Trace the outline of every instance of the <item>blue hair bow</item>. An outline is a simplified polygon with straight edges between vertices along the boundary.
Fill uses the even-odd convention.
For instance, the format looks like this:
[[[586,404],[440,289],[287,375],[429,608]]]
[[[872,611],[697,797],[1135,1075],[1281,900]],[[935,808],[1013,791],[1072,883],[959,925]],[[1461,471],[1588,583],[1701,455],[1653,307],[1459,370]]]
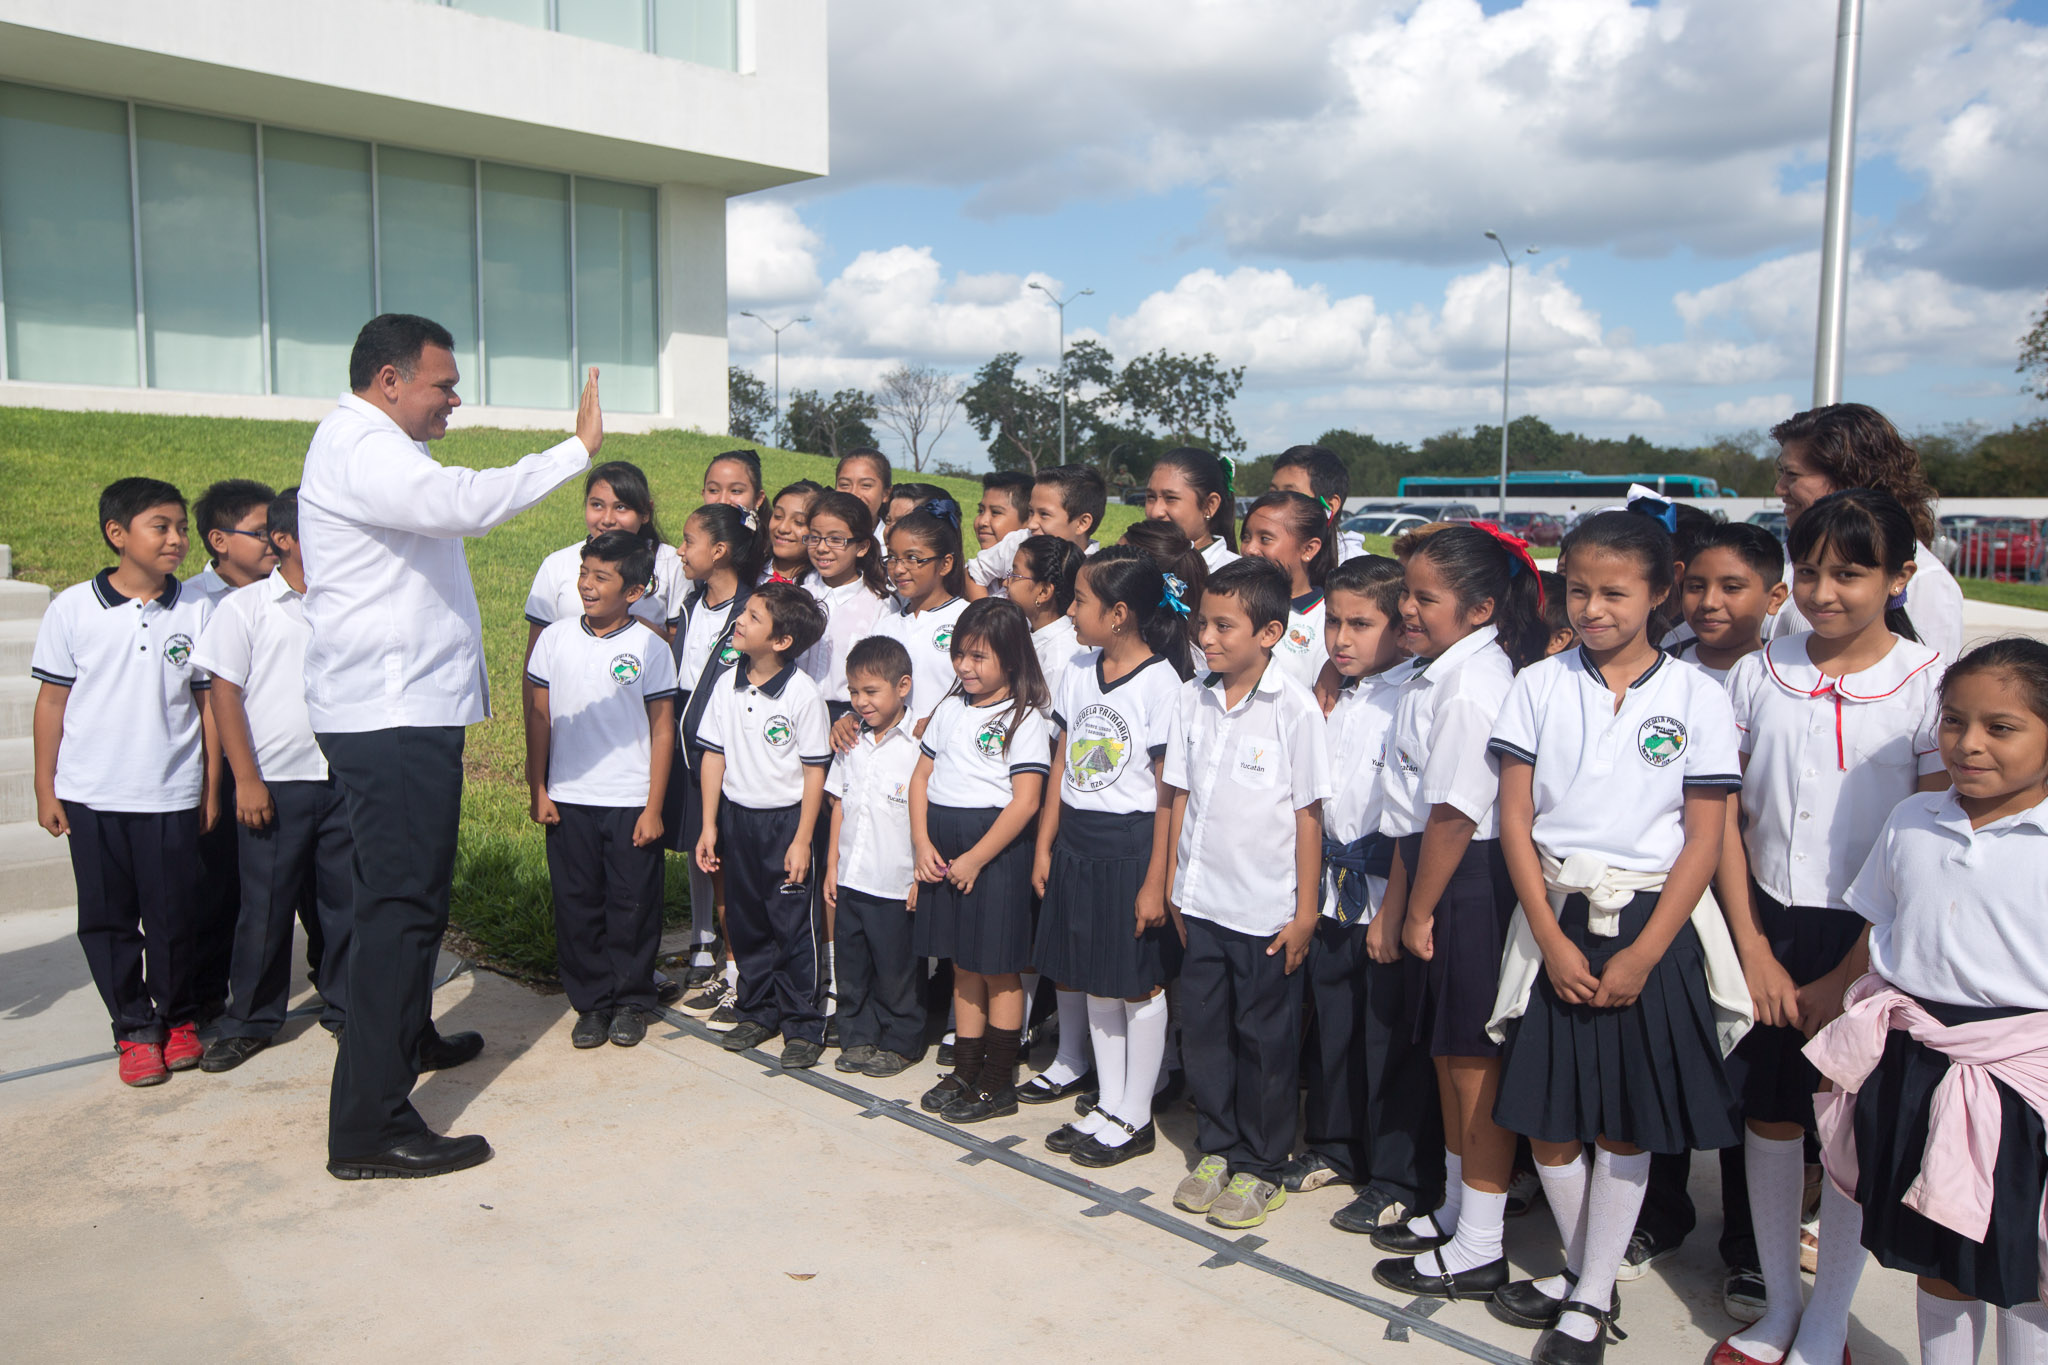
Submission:
[[[949,498],[932,498],[924,504],[923,510],[936,517],[949,523],[957,530],[961,524],[961,510],[958,503]]]
[[[1184,617],[1189,615],[1189,607],[1185,600],[1188,585],[1178,576],[1170,573],[1162,574],[1165,593],[1164,602],[1178,614]]]

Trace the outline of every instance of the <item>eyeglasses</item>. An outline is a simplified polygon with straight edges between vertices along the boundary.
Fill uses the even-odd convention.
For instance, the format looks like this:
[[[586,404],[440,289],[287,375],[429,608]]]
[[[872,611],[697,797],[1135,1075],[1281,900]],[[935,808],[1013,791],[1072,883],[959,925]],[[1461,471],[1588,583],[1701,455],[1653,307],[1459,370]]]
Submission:
[[[999,580],[1005,584],[1030,583],[1041,583],[1045,581],[1026,574],[1012,572],[1001,576]]]
[[[891,567],[903,566],[913,568],[920,568],[937,560],[940,556],[932,555],[920,556],[904,554],[891,554],[884,557],[884,564]]]
[[[270,538],[267,531],[252,531],[235,528],[220,528],[227,534],[248,537],[270,545]]]
[[[850,537],[812,533],[807,533],[802,538],[802,542],[805,546],[813,548],[822,546],[836,551],[844,549],[856,542]]]

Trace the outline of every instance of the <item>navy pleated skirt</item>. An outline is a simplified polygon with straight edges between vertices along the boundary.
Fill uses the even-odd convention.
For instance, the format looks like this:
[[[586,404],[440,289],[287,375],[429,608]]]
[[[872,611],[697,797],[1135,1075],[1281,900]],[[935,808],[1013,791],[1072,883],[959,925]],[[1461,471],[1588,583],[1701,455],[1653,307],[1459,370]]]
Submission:
[[[1086,812],[1063,806],[1035,940],[1035,966],[1060,986],[1103,998],[1133,998],[1147,995],[1177,975],[1183,948],[1170,921],[1136,935],[1135,902],[1150,867],[1155,819],[1151,811],[1120,814]]]
[[[1407,956],[1408,993],[1416,1008],[1412,1037],[1417,1044],[1426,1044],[1431,1057],[1495,1058],[1501,1051],[1485,1032],[1493,1008],[1508,925],[1516,904],[1511,882],[1496,839],[1470,842],[1438,902],[1435,913],[1432,956],[1427,962]],[[1401,837],[1400,852],[1412,886],[1422,835]]]
[[[2004,1082],[1996,1082],[2002,1113],[1990,1219],[1983,1242],[1973,1242],[1905,1207],[1901,1200],[1920,1172],[1933,1094],[1951,1064],[1944,1055],[1896,1029],[1889,1035],[1883,1058],[1858,1095],[1854,1123],[1860,1173],[1856,1197],[1864,1209],[1863,1243],[1885,1267],[1943,1280],[1970,1296],[2005,1308],[2035,1301],[2039,1295],[2038,1225],[2048,1178],[2048,1139],[2041,1118]],[[2021,1010],[1974,1008],[1919,1001],[1942,1025],[1950,1027],[2025,1013]]]
[[[1724,1071],[1699,937],[1688,921],[1648,976],[1636,1003],[1619,1009],[1566,1003],[1556,993],[1546,972],[1539,975],[1522,1019],[1510,1023],[1493,1119],[1502,1127],[1547,1143],[1586,1142],[1602,1137],[1659,1154],[1728,1147],[1741,1141],[1742,1129],[1734,1091]],[[1560,926],[1597,976],[1609,958],[1635,941],[1656,908],[1660,892],[1644,891],[1622,910],[1619,935],[1609,938],[1587,934],[1588,902],[1582,894],[1568,897],[1558,917]]]
[[[1807,1037],[1797,1026],[1771,1027],[1758,1024],[1745,1035],[1729,1058],[1727,1069],[1736,1086],[1744,1118],[1758,1122],[1799,1123],[1811,1134],[1815,1125],[1813,1097],[1821,1087],[1820,1073],[1803,1055]],[[1774,955],[1796,985],[1806,985],[1837,968],[1869,923],[1853,911],[1820,907],[1785,907],[1752,882],[1751,892],[1763,932]]]
[[[979,872],[972,892],[964,895],[950,883],[920,884],[913,919],[913,952],[918,956],[949,959],[959,968],[982,974],[1012,974],[1033,966],[1033,892],[1030,879],[1035,845],[1032,827],[1028,827]],[[927,808],[927,831],[940,856],[949,860],[969,850],[985,836],[1001,813],[1001,808],[959,808],[930,803]]]

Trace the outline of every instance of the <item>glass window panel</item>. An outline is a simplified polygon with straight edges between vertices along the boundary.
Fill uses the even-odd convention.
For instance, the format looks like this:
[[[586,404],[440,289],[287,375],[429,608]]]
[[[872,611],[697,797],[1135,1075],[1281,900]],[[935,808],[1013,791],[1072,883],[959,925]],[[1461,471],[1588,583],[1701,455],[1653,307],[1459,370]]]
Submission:
[[[638,50],[645,50],[646,28],[645,0],[557,0],[557,28],[561,32]]]
[[[452,7],[492,17],[544,28],[549,27],[547,0],[450,0]]]
[[[469,160],[379,145],[378,154],[379,263],[383,311],[423,315],[445,326],[456,338],[455,357],[463,378],[462,390],[470,401],[482,401],[481,380],[476,365],[475,163]]]
[[[274,393],[327,398],[346,390],[348,359],[356,333],[373,314],[370,157],[369,144],[266,127],[263,138],[267,257]]]
[[[737,69],[737,31],[736,0],[653,0],[655,51],[661,55],[727,70]]]
[[[254,125],[140,105],[135,110],[148,378],[152,387],[217,392],[260,393],[262,386]]]
[[[485,400],[494,405],[558,408],[572,404],[570,337],[567,176],[547,172],[487,163],[482,166],[483,311],[487,376]]]
[[[606,407],[621,411],[654,412],[658,406],[656,364],[655,193],[648,187],[581,178],[576,181],[576,287],[578,358],[582,366],[599,366]]]
[[[122,103],[0,83],[0,270],[4,275],[8,377],[18,380],[134,386],[137,382],[133,253],[126,107]]]

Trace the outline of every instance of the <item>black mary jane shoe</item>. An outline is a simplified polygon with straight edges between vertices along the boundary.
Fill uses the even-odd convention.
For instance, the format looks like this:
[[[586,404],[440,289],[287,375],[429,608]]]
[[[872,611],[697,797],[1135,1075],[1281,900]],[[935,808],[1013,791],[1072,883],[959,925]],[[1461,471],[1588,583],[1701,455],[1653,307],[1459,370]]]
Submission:
[[[1133,1158],[1151,1153],[1156,1149],[1156,1125],[1150,1121],[1137,1129],[1105,1113],[1101,1118],[1128,1133],[1127,1140],[1120,1146],[1108,1146],[1092,1135],[1084,1137],[1069,1155],[1076,1165],[1097,1169],[1111,1167]]]
[[[1423,1214],[1433,1232],[1425,1234],[1413,1231],[1407,1220],[1376,1229],[1370,1237],[1373,1246],[1382,1251],[1401,1256],[1413,1256],[1445,1246],[1453,1239],[1453,1233],[1444,1231],[1433,1213]]]
[[[1594,1319],[1599,1326],[1592,1340],[1582,1341],[1554,1327],[1543,1330],[1529,1355],[1533,1365],[1602,1365],[1608,1340],[1625,1340],[1627,1335],[1614,1325],[1613,1315],[1576,1300],[1570,1300],[1559,1306],[1559,1317],[1567,1311],[1578,1312]]]
[[[925,1112],[939,1113],[955,1100],[967,1093],[967,1086],[955,1075],[950,1073],[941,1077],[938,1082],[925,1092],[920,1099],[920,1106]]]
[[[1048,1150],[1060,1155],[1069,1155],[1083,1143],[1089,1140],[1089,1135],[1081,1131],[1072,1123],[1060,1125],[1044,1138],[1044,1144]]]
[[[1018,1101],[1022,1104],[1033,1105],[1046,1104],[1081,1093],[1093,1087],[1093,1073],[1088,1074],[1064,1084],[1053,1083],[1047,1080],[1044,1074],[1040,1073],[1016,1088]]]
[[[1493,1316],[1511,1325],[1527,1329],[1544,1330],[1554,1327],[1567,1300],[1550,1297],[1536,1288],[1536,1278],[1511,1281],[1494,1292],[1487,1307]],[[1618,1286],[1613,1293],[1609,1314],[1610,1323],[1620,1312]],[[1568,1286],[1567,1294],[1578,1285],[1578,1276],[1566,1269],[1562,1274]]]
[[[1449,1300],[1490,1300],[1494,1291],[1506,1284],[1509,1271],[1504,1257],[1472,1269],[1453,1273],[1423,1273],[1416,1267],[1416,1258],[1405,1257],[1380,1261],[1374,1268],[1374,1278],[1381,1285],[1412,1297],[1431,1297]]]
[[[1074,1110],[1077,1117],[1085,1118],[1099,1106],[1100,1100],[1099,1090],[1089,1089],[1079,1093],[1075,1099]]]
[[[993,1092],[965,1090],[939,1111],[939,1117],[950,1123],[961,1125],[983,1122],[989,1119],[1014,1115],[1019,1111],[1014,1087],[1005,1086]]]

